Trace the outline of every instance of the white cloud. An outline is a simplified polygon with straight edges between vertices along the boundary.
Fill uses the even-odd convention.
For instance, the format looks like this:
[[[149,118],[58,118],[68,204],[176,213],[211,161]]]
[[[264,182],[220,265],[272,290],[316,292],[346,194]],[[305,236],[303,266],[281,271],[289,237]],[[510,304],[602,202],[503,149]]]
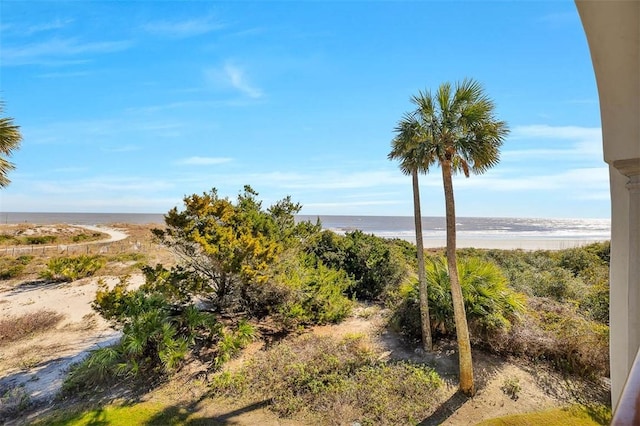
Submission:
[[[58,180],[34,181],[30,183],[34,193],[39,192],[43,194],[100,194],[108,198],[110,197],[109,193],[122,194],[134,192],[140,192],[145,194],[172,189],[176,186],[174,183],[162,180],[156,180],[139,177],[121,177],[100,176],[89,178],[80,178],[72,180]]]
[[[143,25],[143,29],[148,32],[157,35],[175,38],[185,38],[204,34],[224,28],[226,26],[212,17],[204,17],[204,18],[184,20],[180,21],[165,21],[167,20],[151,22]]]
[[[256,99],[263,97],[263,91],[252,84],[242,68],[228,61],[222,68],[212,68],[205,71],[205,77],[209,83],[216,87],[228,88],[229,87],[239,91],[243,94],[251,98]]]
[[[214,165],[227,163],[233,160],[231,158],[221,157],[203,157],[195,156],[187,158],[176,161],[176,164],[183,165]]]
[[[569,193],[587,193],[595,191],[602,191],[609,188],[609,173],[607,165],[602,167],[590,167],[570,169],[553,174],[517,175],[513,172],[502,174],[498,172],[490,172],[484,175],[474,176],[468,179],[463,177],[457,176],[454,184],[455,188],[481,188],[488,191],[563,191]]]
[[[31,35],[35,33],[47,31],[52,30],[57,30],[65,27],[74,21],[72,19],[57,19],[45,23],[28,26],[24,31],[24,35]]]
[[[2,60],[3,66],[10,66],[36,64],[46,64],[61,58],[66,58],[84,54],[111,53],[125,50],[132,46],[132,41],[111,41],[83,42],[73,38],[55,38],[42,42],[34,43],[16,47],[10,47],[4,46],[0,53]]]
[[[529,125],[527,126],[516,126],[512,131],[510,138],[513,141],[523,140],[536,141],[542,148],[504,150],[500,156],[505,159],[529,159],[533,157],[543,158],[568,157],[583,157],[602,158],[602,133],[600,127],[560,126],[538,125]],[[549,143],[555,142],[558,148],[549,147]]]
[[[112,147],[105,147],[100,149],[104,152],[117,153],[128,152],[137,151],[141,149],[141,147],[133,145],[124,145],[126,146]]]

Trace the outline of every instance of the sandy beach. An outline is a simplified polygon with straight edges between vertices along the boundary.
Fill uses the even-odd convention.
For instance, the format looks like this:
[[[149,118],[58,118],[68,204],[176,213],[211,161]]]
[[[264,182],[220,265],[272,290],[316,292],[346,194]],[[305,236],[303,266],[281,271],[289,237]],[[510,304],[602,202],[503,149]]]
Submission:
[[[499,249],[506,250],[522,249],[523,250],[559,250],[583,246],[600,241],[601,240],[574,239],[554,238],[535,238],[525,239],[527,238],[507,239],[495,238],[489,239],[471,238],[457,237],[457,248]],[[424,238],[424,248],[440,248],[446,246],[446,240],[443,238],[434,239],[430,238]],[[415,243],[415,238],[407,238],[408,241]]]

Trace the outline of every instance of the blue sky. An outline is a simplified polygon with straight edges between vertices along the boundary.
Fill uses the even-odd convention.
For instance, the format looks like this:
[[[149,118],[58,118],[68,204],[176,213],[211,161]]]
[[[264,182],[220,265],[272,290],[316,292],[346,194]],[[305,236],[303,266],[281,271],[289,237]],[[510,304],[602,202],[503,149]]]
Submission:
[[[401,174],[396,164],[387,160],[395,123],[411,108],[410,95],[470,76],[480,81],[497,105],[496,115],[510,125],[511,133],[503,145],[501,163],[484,175],[454,179],[458,216],[546,217],[609,217],[608,172],[602,156],[598,95],[586,39],[572,1],[522,2],[393,1],[385,2],[224,2],[190,1],[31,2],[3,1],[0,7],[0,97],[5,101],[5,113],[21,126],[24,139],[21,149],[12,157],[18,168],[10,174],[12,184],[0,192],[0,211],[83,212],[166,212],[186,195],[218,188],[220,194],[234,198],[246,183],[258,191],[266,206],[287,195],[303,205],[303,214],[412,215],[411,179]],[[421,177],[422,207],[425,217],[445,214],[440,169]]]

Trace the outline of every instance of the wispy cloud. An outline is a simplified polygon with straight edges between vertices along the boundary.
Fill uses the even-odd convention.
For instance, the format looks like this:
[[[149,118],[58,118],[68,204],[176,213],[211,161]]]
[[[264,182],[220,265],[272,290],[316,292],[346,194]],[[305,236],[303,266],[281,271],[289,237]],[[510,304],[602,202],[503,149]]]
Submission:
[[[205,77],[209,84],[222,88],[229,87],[239,91],[250,98],[257,99],[263,97],[263,91],[253,85],[247,76],[244,69],[234,63],[228,62],[220,68],[212,68],[205,71]]]
[[[149,120],[145,121],[135,117],[117,117],[105,119],[89,119],[70,121],[56,121],[35,127],[25,127],[23,133],[26,139],[35,144],[86,144],[90,141],[104,143],[103,151],[114,152],[121,150],[132,151],[136,149],[137,145],[129,144],[114,146],[112,141],[106,141],[122,134],[137,137],[153,136],[159,138],[173,138],[180,134],[180,129],[184,126],[179,122]]]
[[[79,55],[120,52],[129,48],[134,44],[130,41],[106,41],[84,42],[74,38],[55,38],[50,40],[13,47],[4,46],[0,53],[2,60],[3,66],[11,66],[35,64],[47,64],[61,60],[66,60]]]
[[[75,21],[72,19],[62,19],[58,18],[47,22],[29,25],[18,24],[10,22],[0,25],[0,31],[17,36],[30,36],[39,33],[54,30],[58,30],[64,28]]]
[[[87,71],[74,71],[72,72],[56,72],[40,74],[36,77],[41,78],[70,78],[83,77],[93,74]]]
[[[174,38],[185,38],[200,35],[225,28],[225,24],[212,17],[208,17],[184,20],[167,21],[167,20],[149,22],[142,26],[143,30],[151,34]]]
[[[112,147],[104,147],[100,149],[104,152],[115,153],[120,153],[137,151],[141,149],[141,147],[140,146],[132,145],[124,145],[126,146]]]
[[[511,140],[524,140],[569,142],[569,146],[558,144],[558,148],[546,146],[539,148],[507,150],[503,151],[502,157],[506,159],[525,159],[533,157],[547,157],[551,158],[558,157],[587,157],[600,158],[602,155],[602,133],[600,127],[560,126],[538,125],[529,125],[527,126],[516,126],[513,130],[511,136]]]
[[[89,169],[86,167],[59,167],[61,168],[56,168],[52,170],[53,172],[60,173],[70,173],[85,172]]]
[[[98,176],[98,177],[68,180],[57,180],[37,181],[31,182],[35,192],[39,191],[46,194],[92,194],[99,193],[105,195],[108,193],[120,193],[118,194],[140,192],[145,193],[169,190],[175,187],[174,183],[160,179],[152,179],[140,177]]]
[[[609,183],[608,166],[601,167],[587,167],[570,169],[557,173],[526,175],[515,176],[511,173],[490,172],[485,175],[475,176],[471,178],[457,177],[454,182],[457,189],[474,189],[481,188],[488,191],[563,191],[569,194],[587,194],[594,191],[599,192],[608,191]]]
[[[231,158],[221,157],[203,157],[195,156],[187,158],[176,161],[176,164],[181,165],[214,165],[226,163],[233,161]]]
[[[44,23],[32,25],[25,28],[24,33],[26,35],[31,35],[37,33],[46,31],[62,29],[70,24],[75,21],[72,19],[58,19]]]

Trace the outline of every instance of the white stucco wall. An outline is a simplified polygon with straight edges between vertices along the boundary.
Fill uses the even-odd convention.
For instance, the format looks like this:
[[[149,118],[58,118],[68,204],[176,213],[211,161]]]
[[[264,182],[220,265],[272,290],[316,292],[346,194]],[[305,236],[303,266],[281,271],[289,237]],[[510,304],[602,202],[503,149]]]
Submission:
[[[610,295],[610,310],[612,403],[615,408],[640,343],[640,194],[637,184],[640,178],[640,1],[597,0],[575,0],[589,45],[599,93],[603,135],[604,160],[609,164],[610,170],[612,238],[611,254]]]

